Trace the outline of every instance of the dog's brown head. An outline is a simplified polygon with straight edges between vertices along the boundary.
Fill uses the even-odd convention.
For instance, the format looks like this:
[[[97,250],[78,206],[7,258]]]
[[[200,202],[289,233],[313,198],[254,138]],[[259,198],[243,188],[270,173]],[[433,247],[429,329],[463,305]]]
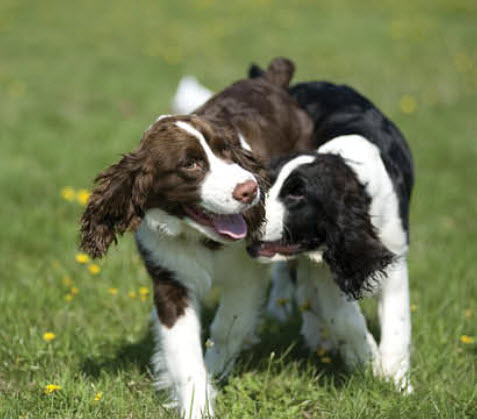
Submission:
[[[137,227],[146,213],[151,211],[187,224],[215,241],[228,242],[242,239],[252,232],[260,223],[263,213],[263,205],[258,205],[264,194],[264,173],[261,165],[248,150],[241,147],[237,132],[227,125],[210,125],[202,118],[195,116],[165,116],[159,118],[145,133],[138,148],[131,153],[124,155],[121,160],[98,175],[95,188],[81,220],[81,247],[93,257],[103,256],[117,235]]]

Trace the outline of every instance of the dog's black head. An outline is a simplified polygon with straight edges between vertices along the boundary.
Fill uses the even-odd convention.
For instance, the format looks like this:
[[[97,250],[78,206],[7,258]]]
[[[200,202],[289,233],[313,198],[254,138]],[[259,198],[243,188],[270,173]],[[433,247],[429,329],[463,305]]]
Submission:
[[[370,220],[369,211],[370,198],[354,173],[340,156],[329,154],[301,154],[278,159],[270,164],[270,172],[273,185],[268,194],[266,204],[266,223],[263,230],[262,241],[249,247],[249,251],[252,256],[278,260],[280,256],[291,257],[304,253],[323,252],[323,259],[329,266],[340,288],[346,293],[356,298],[381,274],[386,266],[392,262],[394,255],[380,242]]]

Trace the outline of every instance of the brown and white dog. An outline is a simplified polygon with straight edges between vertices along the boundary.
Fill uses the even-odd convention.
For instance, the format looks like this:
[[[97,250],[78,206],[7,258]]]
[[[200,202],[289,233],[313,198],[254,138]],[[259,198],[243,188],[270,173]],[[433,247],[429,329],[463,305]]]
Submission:
[[[311,146],[312,121],[286,91],[294,70],[292,61],[280,58],[272,61],[263,76],[239,81],[214,96],[191,115],[160,116],[145,132],[137,149],[96,177],[96,186],[81,221],[81,247],[93,257],[103,256],[117,235],[135,229],[137,245],[154,285],[154,301],[157,314],[157,345],[154,360],[158,388],[171,388],[171,398],[177,403],[182,415],[199,419],[204,413],[213,416],[213,391],[208,374],[228,373],[246,338],[253,336],[258,312],[262,304],[267,286],[267,268],[257,263],[246,254],[244,239],[253,237],[262,222],[265,176],[260,161],[293,151],[308,150]],[[220,306],[211,327],[211,341],[204,362],[201,344],[200,301],[213,282],[221,288]]]

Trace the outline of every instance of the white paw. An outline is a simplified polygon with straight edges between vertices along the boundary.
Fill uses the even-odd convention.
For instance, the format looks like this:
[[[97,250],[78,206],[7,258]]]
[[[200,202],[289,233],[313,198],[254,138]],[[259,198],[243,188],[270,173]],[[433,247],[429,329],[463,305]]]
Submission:
[[[220,380],[226,377],[232,370],[235,364],[235,357],[228,356],[227,351],[225,346],[215,344],[210,341],[208,341],[210,345],[207,349],[205,357],[205,362],[208,373],[212,376]]]

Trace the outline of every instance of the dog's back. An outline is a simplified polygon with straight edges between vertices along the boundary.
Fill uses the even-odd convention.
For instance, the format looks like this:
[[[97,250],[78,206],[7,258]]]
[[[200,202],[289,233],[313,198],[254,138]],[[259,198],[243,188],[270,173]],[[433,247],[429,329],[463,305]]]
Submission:
[[[296,151],[309,150],[313,144],[312,134],[313,124],[309,116],[287,92],[288,86],[294,72],[294,66],[291,61],[283,58],[274,59],[269,67],[256,78],[241,80],[233,84],[211,98],[193,113],[217,125],[227,124],[235,128],[255,154],[266,161],[271,157]]]
[[[332,139],[341,136],[353,134],[361,135],[379,148],[382,159],[396,190],[400,203],[400,213],[405,229],[408,230],[409,203],[414,181],[412,156],[406,140],[400,131],[372,102],[350,87],[345,85],[338,85],[327,82],[320,81],[314,82],[300,83],[290,88],[290,93],[295,99],[308,113],[314,121],[313,138],[315,149]]]

